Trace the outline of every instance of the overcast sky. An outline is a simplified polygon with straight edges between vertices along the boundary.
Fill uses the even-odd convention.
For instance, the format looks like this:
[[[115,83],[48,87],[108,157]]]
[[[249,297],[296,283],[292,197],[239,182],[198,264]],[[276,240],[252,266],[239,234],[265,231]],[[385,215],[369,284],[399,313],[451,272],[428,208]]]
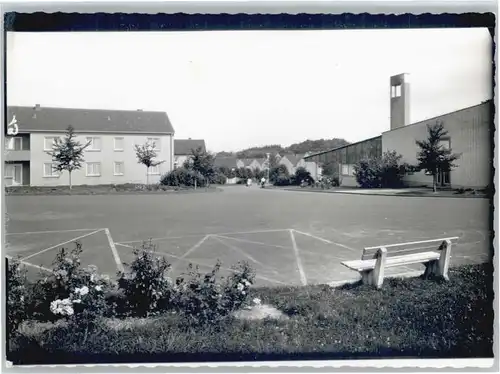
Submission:
[[[413,30],[269,31],[178,32],[10,33],[7,37],[7,97],[9,105],[97,108],[158,110],[167,112],[176,132],[176,138],[204,138],[210,151],[234,150],[268,144],[289,144],[311,139],[340,137],[352,142],[375,136],[389,129],[389,76],[405,72],[411,74],[411,123],[477,104],[492,97],[491,74],[491,39],[486,29],[451,29]]]

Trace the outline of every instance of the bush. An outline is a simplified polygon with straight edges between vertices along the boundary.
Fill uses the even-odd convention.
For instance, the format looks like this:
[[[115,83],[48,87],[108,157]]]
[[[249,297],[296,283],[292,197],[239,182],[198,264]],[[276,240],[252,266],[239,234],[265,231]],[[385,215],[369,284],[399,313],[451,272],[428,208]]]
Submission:
[[[163,175],[160,180],[161,185],[181,187],[191,187],[195,186],[196,181],[196,186],[201,187],[205,186],[207,181],[205,177],[198,172],[181,167],[173,170]]]
[[[189,270],[186,277],[179,277],[176,281],[176,289],[179,290],[177,298],[175,302],[179,311],[185,316],[189,324],[196,325],[206,324],[208,323],[212,324],[220,321],[242,306],[247,301],[249,294],[249,288],[253,283],[255,275],[250,266],[246,263],[241,263],[233,268],[233,274],[224,281],[222,277],[220,282],[217,282],[217,277],[221,264],[219,260],[211,272],[203,275],[199,271],[199,267],[194,267],[190,264],[188,268]]]
[[[289,181],[290,177],[287,167],[284,165],[279,165],[270,169],[269,176],[270,182],[276,184],[279,180],[279,183],[285,183],[286,179],[287,180]]]
[[[26,283],[27,285],[26,271],[18,260],[13,259],[8,261],[7,272],[7,322],[6,320],[7,328],[7,335],[9,336],[15,332],[20,324],[27,318],[26,305]]]
[[[311,175],[311,174],[307,169],[303,167],[298,167],[295,172],[293,184],[300,185],[301,185],[303,181],[309,185],[314,184],[314,180]]]
[[[354,173],[357,183],[364,188],[397,188],[403,186],[403,178],[408,168],[406,164],[399,164],[402,156],[397,154],[395,151],[389,151],[384,153],[381,158],[365,159],[354,165]]]
[[[118,286],[122,290],[126,300],[126,305],[128,310],[131,315],[144,317],[157,313],[170,307],[172,295],[173,283],[171,279],[167,277],[167,273],[172,266],[161,256],[156,256],[156,246],[150,242],[144,242],[140,249],[134,249],[135,258],[129,266],[131,271],[121,273],[118,282]]]

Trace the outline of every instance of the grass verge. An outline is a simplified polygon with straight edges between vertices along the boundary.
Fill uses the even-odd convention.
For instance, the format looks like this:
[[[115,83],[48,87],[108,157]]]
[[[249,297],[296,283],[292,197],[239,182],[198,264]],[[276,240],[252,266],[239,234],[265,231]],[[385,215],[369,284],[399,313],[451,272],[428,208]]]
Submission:
[[[155,194],[168,193],[213,192],[220,191],[217,186],[203,187],[195,190],[193,187],[183,187],[165,186],[157,184],[146,185],[140,184],[123,184],[119,185],[83,185],[73,186],[70,191],[69,186],[43,186],[39,187],[33,186],[24,186],[6,187],[6,195],[96,195],[119,194],[146,194],[157,193]]]
[[[17,336],[11,339],[8,346],[8,359],[16,364],[31,364],[129,362],[150,362],[327,359],[400,357],[454,358],[477,357],[493,357],[493,267],[489,264],[464,266],[450,269],[450,281],[411,279],[387,279],[382,289],[378,291],[360,284],[331,288],[327,286],[268,288],[252,289],[252,296],[261,298],[263,303],[273,305],[289,316],[287,320],[242,321],[232,318],[215,325],[194,328],[176,314],[166,314],[148,322],[143,319],[131,319],[126,321],[104,320],[84,333],[63,323],[53,324],[29,323],[22,326]]]

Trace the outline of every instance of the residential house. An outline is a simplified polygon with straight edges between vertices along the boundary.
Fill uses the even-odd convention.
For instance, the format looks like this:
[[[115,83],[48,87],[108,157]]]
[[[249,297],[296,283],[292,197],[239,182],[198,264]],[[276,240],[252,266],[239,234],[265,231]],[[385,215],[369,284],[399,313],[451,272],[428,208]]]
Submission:
[[[236,170],[238,167],[238,161],[236,157],[232,156],[218,157],[216,155],[214,162],[214,166],[217,168],[224,168],[232,170]],[[238,180],[239,179],[235,177],[233,178],[227,178],[226,183],[227,184],[236,184]]]
[[[303,157],[302,153],[298,155],[294,154],[286,154],[281,157],[279,161],[279,165],[285,165],[290,175],[294,174],[296,169],[299,162]]]
[[[51,151],[56,138],[63,138],[69,125],[75,129],[76,136],[75,140],[83,144],[89,144],[84,153],[85,161],[80,169],[72,172],[72,185],[90,185],[136,183],[145,183],[148,178],[150,183],[158,182],[161,175],[173,169],[173,146],[174,128],[165,112],[113,110],[44,107],[37,105],[33,107],[9,106],[7,112],[7,121],[10,122],[15,115],[20,132],[15,136],[6,138],[5,163],[5,185],[57,186],[69,184],[68,172],[59,173],[55,171],[52,157],[46,152]],[[134,145],[141,145],[149,141],[155,144],[158,160],[164,161],[160,165],[150,168],[148,176],[144,165],[138,163]]]
[[[181,167],[185,161],[191,158],[192,154],[192,150],[196,149],[201,148],[203,152],[207,152],[206,151],[205,141],[201,139],[194,139],[188,138],[190,139],[174,139],[174,167]]]

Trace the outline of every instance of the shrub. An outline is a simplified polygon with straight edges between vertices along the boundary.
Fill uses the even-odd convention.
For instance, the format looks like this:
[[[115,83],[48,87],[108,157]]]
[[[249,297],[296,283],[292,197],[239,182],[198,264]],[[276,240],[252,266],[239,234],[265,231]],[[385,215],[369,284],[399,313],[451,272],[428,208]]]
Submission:
[[[134,249],[135,258],[129,266],[131,271],[121,273],[118,282],[119,288],[123,291],[130,314],[137,316],[146,316],[158,313],[160,310],[169,309],[171,301],[173,284],[171,279],[167,277],[167,273],[172,266],[161,256],[156,255],[156,247],[151,240],[143,243],[140,249]]]
[[[206,185],[206,181],[205,177],[198,172],[181,167],[173,170],[163,175],[160,180],[161,185],[181,187],[190,187],[195,186],[195,182],[198,187],[202,187]]]
[[[354,165],[355,172],[354,173],[357,183],[364,188],[395,188],[403,186],[403,178],[408,168],[406,164],[399,164],[402,156],[397,154],[395,151],[388,151],[383,154],[381,158],[364,159]]]
[[[7,272],[7,334],[9,336],[15,332],[22,321],[26,319],[27,315],[26,310],[26,283],[27,285],[26,271],[18,260],[13,259],[8,261]]]
[[[290,176],[287,167],[284,165],[278,165],[276,166],[271,168],[269,174],[269,176],[270,182],[275,184],[280,180],[282,184],[287,178],[289,180]]]
[[[279,175],[275,181],[274,180],[274,185],[277,186],[288,186],[293,184],[293,180],[289,177],[283,175]]]
[[[311,174],[307,169],[303,167],[300,167],[296,169],[294,177],[294,184],[300,185],[303,181],[309,185],[314,183],[314,179],[312,178]]]
[[[233,267],[233,274],[224,280],[221,276],[221,281],[217,283],[217,276],[220,270],[221,263],[218,260],[212,271],[204,275],[200,273],[198,267],[193,267],[191,263],[188,268],[189,270],[186,277],[179,277],[176,281],[176,288],[178,292],[175,302],[179,310],[186,318],[189,324],[196,325],[219,322],[241,306],[247,301],[249,294],[249,288],[253,283],[255,275],[250,266],[246,263],[241,263]]]
[[[216,172],[213,177],[212,183],[219,184],[221,185],[226,184],[227,178],[225,175],[219,172]]]

